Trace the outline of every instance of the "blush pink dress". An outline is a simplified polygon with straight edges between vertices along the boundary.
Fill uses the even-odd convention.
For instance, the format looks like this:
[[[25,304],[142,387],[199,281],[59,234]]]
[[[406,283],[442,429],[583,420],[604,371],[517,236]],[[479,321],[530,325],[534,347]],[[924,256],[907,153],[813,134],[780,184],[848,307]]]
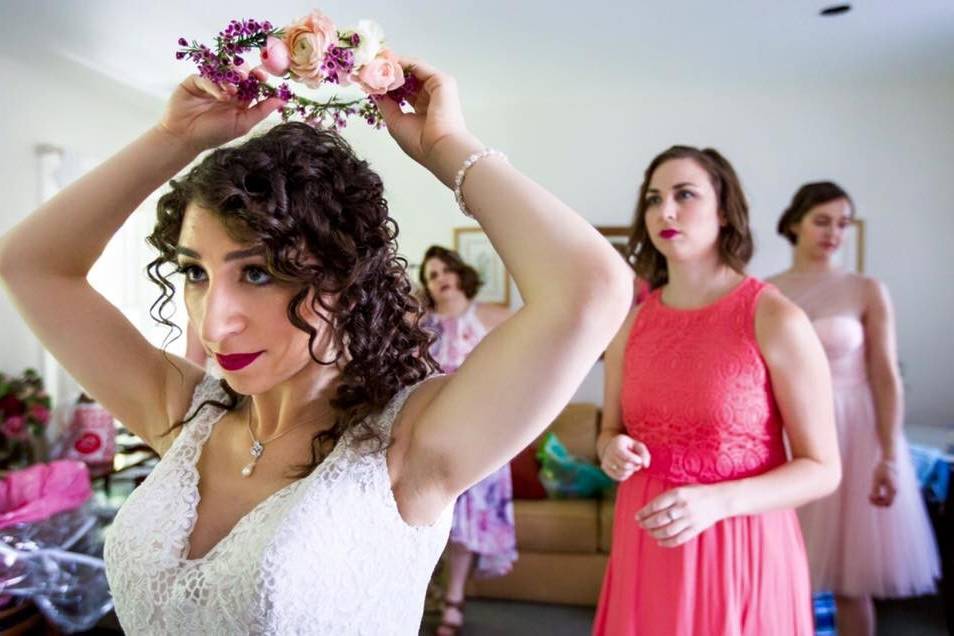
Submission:
[[[828,356],[833,382],[836,420],[843,473],[841,485],[832,495],[802,507],[799,512],[815,589],[849,596],[902,597],[932,593],[940,573],[937,548],[904,436],[896,440],[898,491],[891,507],[876,507],[869,502],[873,471],[881,455],[875,407],[866,364],[864,319],[866,278],[853,273],[837,271],[824,273],[785,273],[774,279],[781,290],[808,314]]]
[[[616,503],[612,548],[592,633],[610,636],[718,636],[811,635],[813,631],[808,565],[796,515],[791,509],[724,519],[678,548],[663,548],[635,522],[637,512],[658,495],[682,485],[714,483],[757,476],[786,462],[781,419],[772,391],[769,376],[756,340],[754,324],[757,299],[767,285],[751,277],[710,306],[695,310],[678,310],[663,305],[658,289],[645,301],[633,325],[625,351],[621,399],[622,421],[629,435],[649,446],[651,466],[620,484]]]

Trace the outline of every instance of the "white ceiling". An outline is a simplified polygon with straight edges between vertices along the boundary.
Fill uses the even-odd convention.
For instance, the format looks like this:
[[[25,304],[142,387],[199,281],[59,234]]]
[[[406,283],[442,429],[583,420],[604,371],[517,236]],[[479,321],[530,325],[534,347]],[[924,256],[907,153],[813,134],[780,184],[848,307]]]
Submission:
[[[319,7],[343,28],[365,17],[381,23],[393,49],[402,54],[423,58],[457,75],[462,85],[488,99],[532,93],[555,97],[590,91],[625,90],[651,95],[652,84],[666,82],[716,85],[728,83],[893,81],[914,77],[954,81],[954,0],[869,0],[853,3],[854,10],[839,18],[821,18],[817,10],[834,2],[819,0],[665,0],[624,2],[592,1],[581,3],[535,0],[406,0],[402,2],[328,0]],[[301,2],[268,3],[245,0],[169,0],[151,2],[128,0],[5,0],[0,7],[0,54],[22,61],[26,73],[32,67],[68,58],[151,95],[164,96],[192,67],[173,58],[178,36],[207,42],[233,18],[253,18],[283,24],[307,12],[313,5]]]

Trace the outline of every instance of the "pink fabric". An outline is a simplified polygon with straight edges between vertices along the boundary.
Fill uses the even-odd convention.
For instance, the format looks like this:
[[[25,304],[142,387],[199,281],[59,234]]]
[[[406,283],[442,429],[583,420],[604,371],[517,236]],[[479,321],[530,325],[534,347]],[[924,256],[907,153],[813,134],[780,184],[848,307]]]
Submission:
[[[728,481],[759,475],[785,462],[781,420],[754,333],[755,305],[766,284],[750,277],[719,301],[698,310],[675,310],[662,304],[658,290],[645,301],[632,329],[625,353],[621,402],[623,422],[631,436],[646,443],[652,455],[651,467],[621,484],[617,496],[612,547],[593,630],[597,635],[758,636],[766,634],[811,635],[813,628],[808,566],[796,516],[792,510],[724,519],[681,547],[663,548],[636,524],[635,514],[653,498],[679,485]]]
[[[798,513],[805,539],[814,588],[851,596],[904,597],[933,593],[940,570],[937,548],[904,436],[896,440],[898,489],[893,505],[886,508],[873,506],[868,500],[875,466],[881,454],[873,394],[868,380],[863,319],[866,303],[865,278],[845,271],[813,274],[785,273],[777,279],[780,289],[807,312],[828,356],[833,382],[836,422],[843,473],[840,487],[830,496],[802,507]]]
[[[45,464],[39,464],[10,473],[0,481],[0,529],[19,523],[28,523],[43,520],[57,513],[78,508],[92,495],[91,483],[87,467],[83,462],[63,460]]]

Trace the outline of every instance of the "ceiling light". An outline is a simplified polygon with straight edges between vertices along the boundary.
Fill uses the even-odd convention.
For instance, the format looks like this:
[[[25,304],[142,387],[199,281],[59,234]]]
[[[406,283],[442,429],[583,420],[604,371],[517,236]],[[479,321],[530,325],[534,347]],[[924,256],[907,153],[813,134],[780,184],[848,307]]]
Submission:
[[[851,10],[851,5],[846,3],[847,4],[842,4],[834,5],[821,9],[819,13],[821,16],[830,17],[844,14]]]

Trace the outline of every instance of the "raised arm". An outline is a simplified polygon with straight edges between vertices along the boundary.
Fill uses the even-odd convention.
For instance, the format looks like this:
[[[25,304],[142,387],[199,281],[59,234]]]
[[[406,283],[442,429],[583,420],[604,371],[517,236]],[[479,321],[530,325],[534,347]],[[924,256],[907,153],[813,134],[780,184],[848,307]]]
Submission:
[[[163,352],[151,346],[120,312],[89,285],[86,276],[114,233],[151,192],[162,185],[204,150],[243,134],[281,104],[275,99],[252,107],[234,101],[205,79],[190,77],[178,87],[161,122],[20,222],[0,239],[0,275],[9,295],[34,333],[86,391],[152,447],[162,446],[158,435],[168,428],[170,415],[181,416],[201,371],[176,358],[178,370],[169,365]]]
[[[513,312],[507,307],[501,304],[480,302],[477,306],[476,311],[477,317],[481,323],[488,331],[492,330],[504,322],[511,317]]]
[[[407,518],[427,520],[456,495],[509,460],[555,418],[622,323],[632,299],[631,272],[610,245],[594,228],[565,204],[499,157],[489,156],[472,165],[463,183],[463,198],[513,276],[526,305],[487,336],[452,377],[421,399],[428,404],[414,415],[403,468],[398,471],[395,491],[400,501],[406,489],[432,496],[407,498],[432,502],[414,511],[402,510]],[[412,113],[403,113],[388,99],[378,102],[388,127],[402,148],[450,187],[466,159],[485,147],[464,126],[454,80],[420,62],[412,68],[423,86]]]

